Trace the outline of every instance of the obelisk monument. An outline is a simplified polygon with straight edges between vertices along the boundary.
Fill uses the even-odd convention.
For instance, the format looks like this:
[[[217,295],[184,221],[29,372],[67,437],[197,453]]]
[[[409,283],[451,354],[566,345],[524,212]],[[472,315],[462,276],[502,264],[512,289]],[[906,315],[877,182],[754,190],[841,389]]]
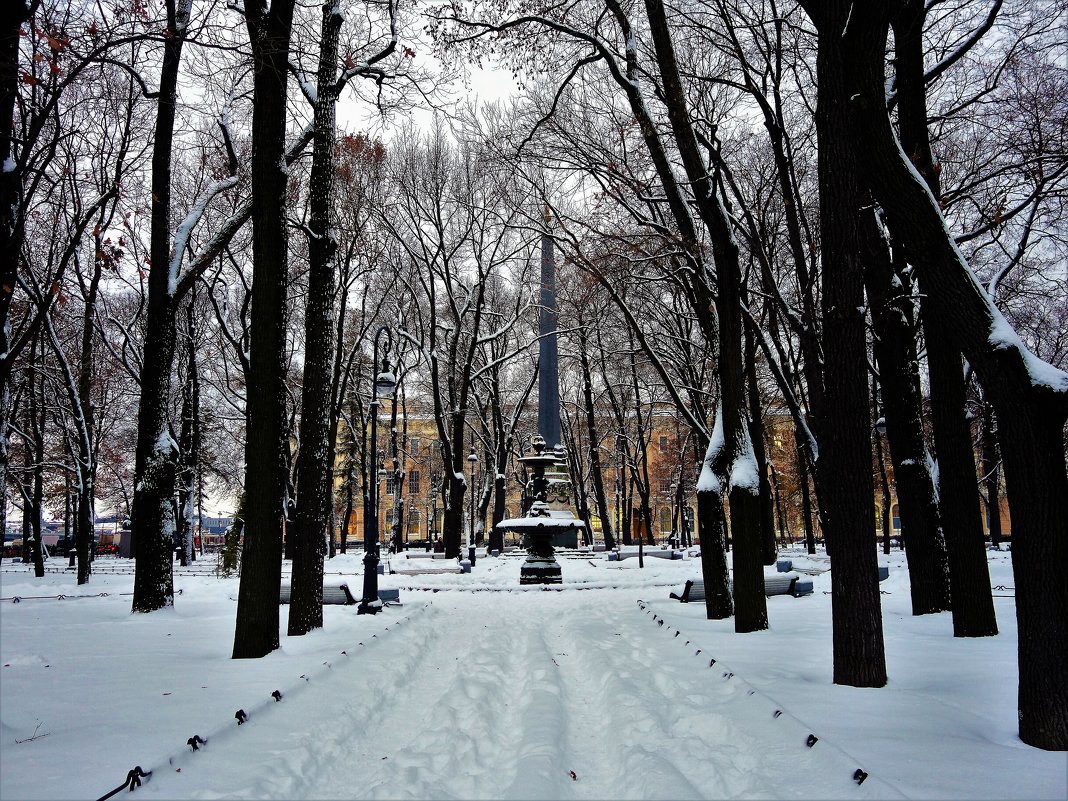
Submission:
[[[557,332],[557,311],[555,286],[554,242],[548,230],[550,215],[547,205],[544,214],[546,229],[541,238],[541,277],[539,335],[539,383],[538,406],[538,432],[545,441],[547,451],[551,451],[562,444],[561,435]]]

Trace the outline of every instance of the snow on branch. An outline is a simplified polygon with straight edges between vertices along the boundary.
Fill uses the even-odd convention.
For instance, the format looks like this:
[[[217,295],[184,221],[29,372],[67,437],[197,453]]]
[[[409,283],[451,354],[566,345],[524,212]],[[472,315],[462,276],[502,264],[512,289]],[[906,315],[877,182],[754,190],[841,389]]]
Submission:
[[[238,177],[235,173],[222,179],[211,182],[201,195],[178,228],[175,234],[171,259],[168,268],[168,293],[172,297],[176,295],[178,287],[178,278],[184,253],[192,232],[203,216],[212,199],[221,193],[235,186],[238,181]]]

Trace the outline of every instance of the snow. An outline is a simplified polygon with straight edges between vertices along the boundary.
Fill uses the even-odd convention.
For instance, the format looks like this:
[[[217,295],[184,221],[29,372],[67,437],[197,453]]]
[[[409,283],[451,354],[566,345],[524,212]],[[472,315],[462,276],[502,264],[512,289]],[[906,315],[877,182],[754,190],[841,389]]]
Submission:
[[[1060,394],[1068,394],[1068,374],[1041,359],[1028,349],[1008,321],[991,302],[990,307],[993,318],[988,340],[995,349],[1014,349],[1019,352],[1034,386],[1039,387],[1047,387]]]
[[[722,408],[718,406],[712,434],[701,467],[696,486],[697,492],[713,492],[719,495],[722,491],[721,483],[713,468],[713,464],[724,447],[724,439],[722,413]]]
[[[7,173],[14,172],[16,168],[16,164],[13,158],[9,156],[3,163],[2,168],[2,172]]]
[[[90,584],[78,588],[70,572],[50,573],[41,580],[7,560],[0,569],[0,673],[0,797],[7,799],[95,798],[116,788],[135,764],[153,772],[137,798],[797,798],[1064,799],[1067,778],[1064,755],[1026,747],[1016,736],[1017,636],[1012,592],[996,592],[999,637],[953,639],[950,613],[913,617],[903,553],[877,557],[891,567],[882,598],[889,685],[877,690],[833,685],[827,555],[784,550],[795,570],[814,575],[812,596],[768,598],[769,631],[738,635],[731,620],[706,621],[702,604],[682,605],[666,597],[700,572],[698,559],[607,562],[602,554],[559,554],[565,583],[555,592],[517,585],[522,551],[498,559],[480,556],[470,574],[384,575],[380,586],[398,586],[403,603],[374,616],[356,616],[354,607],[325,606],[325,628],[303,637],[285,636],[289,606],[281,607],[281,649],[260,660],[230,660],[239,580],[214,577],[210,560],[175,572],[176,606],[149,614],[130,614],[130,561],[100,557]],[[328,579],[359,581],[362,553],[348,553],[327,562]],[[993,585],[1014,587],[1009,553],[989,552]],[[399,569],[433,561],[392,556],[389,564]],[[196,754],[184,743],[195,734],[208,741]],[[861,786],[852,781],[857,767],[870,774]],[[240,707],[249,721],[238,727],[233,715]]]
[[[755,495],[759,494],[759,471],[755,454],[749,434],[748,426],[743,423],[739,429],[739,441],[737,445],[737,451],[732,462],[730,470],[730,485],[731,489],[737,488],[746,490]]]
[[[938,462],[935,458],[930,449],[925,448],[925,459],[928,472],[931,477],[936,503],[940,496],[940,475]]]

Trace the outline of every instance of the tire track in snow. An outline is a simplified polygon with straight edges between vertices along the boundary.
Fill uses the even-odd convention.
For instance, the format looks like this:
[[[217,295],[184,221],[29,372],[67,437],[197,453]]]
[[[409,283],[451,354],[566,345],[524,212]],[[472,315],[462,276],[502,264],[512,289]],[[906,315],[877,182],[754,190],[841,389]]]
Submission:
[[[555,797],[555,790],[536,791],[542,771],[527,771],[526,763],[539,764],[539,750],[551,747],[558,737],[550,725],[538,734],[539,708],[543,707],[539,672],[530,670],[532,655],[546,649],[531,621],[516,620],[514,607],[503,615],[499,599],[473,599],[469,596],[434,599],[440,617],[435,623],[435,636],[422,651],[413,675],[416,681],[381,699],[382,715],[350,744],[350,760],[336,765],[328,774],[320,773],[300,791],[308,797],[449,798]],[[523,750],[521,759],[511,749]]]
[[[376,692],[395,692],[394,688],[410,680],[424,652],[424,644],[444,634],[431,624],[438,611],[432,606],[410,620],[390,622],[388,633],[366,633],[362,644],[347,648],[349,656],[337,655],[325,673],[285,694],[281,705],[268,707],[272,713],[269,717],[253,715],[237,734],[231,730],[221,743],[212,738],[196,757],[195,768],[180,775],[163,773],[144,786],[145,795],[214,799],[219,798],[307,798],[309,778],[330,774],[342,760],[351,759],[351,743],[364,729],[375,729],[384,712]],[[256,782],[237,784],[250,773],[244,770],[235,775],[229,769],[233,763],[256,764]],[[366,676],[375,676],[375,686],[369,687]],[[381,668],[387,660],[392,672],[384,673]],[[352,797],[351,786],[344,796]]]
[[[582,606],[568,593],[513,594],[451,593],[439,595],[429,611],[359,650],[343,668],[308,686],[286,714],[249,727],[214,755],[209,745],[198,765],[198,798],[735,798],[748,797],[873,798],[873,781],[861,787],[840,778],[829,752],[805,748],[796,723],[773,719],[767,698],[749,696],[741,679],[727,680],[702,657],[635,609],[631,590],[584,593]],[[226,785],[225,764],[236,757],[263,763],[253,786],[234,787]]]
[[[679,700],[661,693],[652,704],[647,702],[651,684],[657,684],[657,671],[641,670],[634,662],[632,652],[633,629],[626,624],[632,601],[629,596],[622,600],[613,594],[594,607],[571,608],[562,617],[563,626],[552,629],[562,685],[567,688],[567,705],[571,713],[567,742],[573,768],[578,776],[571,795],[582,798],[659,798],[684,799],[704,797],[700,790],[674,761],[665,759],[660,743],[670,734],[664,720]]]

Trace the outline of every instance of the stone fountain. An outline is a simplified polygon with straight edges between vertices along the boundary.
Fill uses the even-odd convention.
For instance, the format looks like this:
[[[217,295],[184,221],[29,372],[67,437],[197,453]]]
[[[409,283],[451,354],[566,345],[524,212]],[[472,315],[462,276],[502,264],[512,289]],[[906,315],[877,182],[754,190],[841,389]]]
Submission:
[[[578,533],[584,528],[583,522],[575,517],[567,505],[567,496],[571,483],[568,477],[565,453],[561,445],[560,407],[557,341],[557,312],[555,294],[555,266],[553,240],[549,232],[550,214],[547,205],[545,211],[545,228],[541,243],[541,274],[539,336],[538,434],[532,439],[533,454],[519,459],[532,473],[526,494],[530,502],[525,516],[502,521],[494,529],[499,532],[511,531],[521,535],[528,554],[520,573],[520,584],[558,584],[562,582],[561,569],[554,556],[554,547],[576,547]]]
[[[562,584],[561,568],[554,555],[554,541],[574,539],[584,524],[567,510],[552,509],[548,500],[550,483],[545,470],[558,466],[562,455],[556,451],[546,451],[546,442],[539,434],[532,439],[533,454],[518,459],[531,470],[530,493],[532,500],[526,516],[502,521],[496,528],[502,532],[510,531],[519,534],[523,539],[528,555],[520,570],[520,584]]]

